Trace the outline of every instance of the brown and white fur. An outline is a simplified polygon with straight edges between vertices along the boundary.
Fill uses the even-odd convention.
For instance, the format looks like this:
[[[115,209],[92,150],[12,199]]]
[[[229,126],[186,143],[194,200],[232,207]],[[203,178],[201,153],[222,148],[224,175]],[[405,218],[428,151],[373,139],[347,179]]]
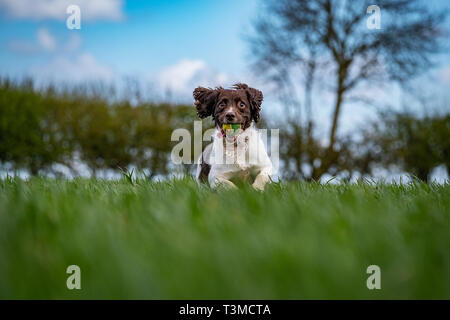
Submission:
[[[264,190],[265,185],[269,182],[272,171],[272,164],[267,154],[262,138],[254,125],[259,119],[263,96],[261,91],[240,83],[234,85],[232,89],[226,89],[219,87],[214,89],[199,87],[194,90],[193,94],[198,115],[201,119],[211,116],[215,122],[216,128],[212,143],[205,148],[198,161],[197,178],[199,182],[208,182],[212,188],[220,185],[236,187],[233,181],[238,180],[250,182],[255,189]],[[242,129],[236,137],[228,136],[222,129],[222,124],[240,124]]]

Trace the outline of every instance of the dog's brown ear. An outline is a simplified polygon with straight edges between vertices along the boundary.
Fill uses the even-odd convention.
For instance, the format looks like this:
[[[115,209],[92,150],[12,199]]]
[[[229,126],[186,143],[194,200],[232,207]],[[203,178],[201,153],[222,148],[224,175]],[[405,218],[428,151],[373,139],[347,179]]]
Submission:
[[[261,106],[263,99],[263,95],[261,91],[257,89],[249,87],[248,88],[248,84],[238,83],[233,86],[236,89],[242,89],[246,91],[249,102],[251,106],[251,111],[252,117],[256,124],[259,121],[260,117]]]
[[[197,87],[193,92],[194,102],[197,112],[197,115],[202,119],[207,117],[213,115],[216,102],[219,92],[219,88],[214,89],[201,87]]]

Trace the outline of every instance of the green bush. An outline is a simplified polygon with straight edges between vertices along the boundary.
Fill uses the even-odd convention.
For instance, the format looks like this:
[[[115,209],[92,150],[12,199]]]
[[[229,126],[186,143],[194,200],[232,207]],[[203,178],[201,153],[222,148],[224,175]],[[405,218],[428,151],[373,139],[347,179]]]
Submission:
[[[450,115],[434,115],[421,118],[409,113],[389,112],[380,114],[379,119],[367,133],[364,144],[371,146],[372,150],[378,150],[378,153],[372,158],[384,166],[395,165],[419,178],[423,181],[429,181],[431,170],[439,165],[445,165],[449,173],[450,166]]]
[[[90,95],[86,91],[78,90],[57,92],[52,86],[42,90],[36,90],[30,80],[18,84],[4,79],[0,84],[0,162],[16,170],[24,169],[33,175],[54,171],[53,164],[63,164],[77,174],[72,162],[75,156],[86,164],[94,176],[101,169],[116,170],[133,166],[140,170],[147,169],[150,177],[169,174],[169,158],[172,145],[170,138],[173,130],[180,127],[191,129],[196,115],[193,106],[161,104],[143,102],[133,107],[128,101],[109,101],[100,95]]]

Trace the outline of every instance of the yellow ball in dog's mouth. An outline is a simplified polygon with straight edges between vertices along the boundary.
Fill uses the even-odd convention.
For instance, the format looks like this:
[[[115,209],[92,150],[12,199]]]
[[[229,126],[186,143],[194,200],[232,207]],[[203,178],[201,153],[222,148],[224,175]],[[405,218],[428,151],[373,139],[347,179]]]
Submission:
[[[234,136],[238,134],[242,128],[242,125],[240,124],[223,124],[222,126],[222,130],[228,135]]]

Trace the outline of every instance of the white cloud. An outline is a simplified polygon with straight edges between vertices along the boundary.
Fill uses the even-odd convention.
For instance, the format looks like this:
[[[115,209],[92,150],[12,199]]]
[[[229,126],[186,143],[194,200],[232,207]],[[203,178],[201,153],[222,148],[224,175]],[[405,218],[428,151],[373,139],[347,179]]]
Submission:
[[[79,6],[81,11],[81,21],[106,20],[117,21],[123,19],[123,1],[119,0],[0,0],[0,9],[7,18],[20,19],[42,20],[46,19],[65,20],[68,16],[65,9],[70,5],[74,4]]]
[[[37,32],[37,38],[39,45],[43,50],[47,51],[51,51],[55,50],[56,46],[56,41],[55,39],[46,28],[40,28]]]
[[[81,47],[82,41],[81,36],[77,33],[71,33],[71,37],[70,37],[65,45],[64,44],[63,50],[69,52],[73,52],[77,50]]]
[[[8,43],[8,49],[13,52],[15,53],[22,54],[34,54],[40,52],[39,47],[35,44],[29,42],[18,40],[13,40]]]
[[[439,80],[444,84],[450,84],[450,66],[446,66],[439,70]]]
[[[49,59],[47,63],[33,66],[28,70],[28,75],[34,78],[44,84],[50,82],[79,83],[86,81],[94,81],[98,80],[109,83],[114,82],[118,78],[116,72],[110,67],[99,62],[92,54],[80,51],[81,44],[82,40],[80,35],[76,33],[71,33],[70,37],[64,42],[58,41],[47,28],[39,28],[36,33],[36,38],[35,42],[18,41],[16,40],[10,43],[9,48],[17,53],[33,54],[33,55],[46,53],[45,57]]]
[[[205,61],[198,59],[182,59],[176,64],[166,67],[154,76],[149,79],[160,92],[169,93],[169,96],[163,97],[169,101],[186,103],[192,101],[192,93],[195,88],[199,86],[208,87],[213,87],[222,86],[225,88],[230,87],[236,83],[247,83],[249,86],[257,88],[264,92],[264,100],[268,103],[272,104],[274,96],[271,92],[271,86],[266,82],[254,77],[251,73],[232,74],[219,71],[209,65]]]
[[[167,67],[158,73],[156,81],[162,89],[170,91],[176,97],[186,100],[192,98],[192,92],[195,87],[199,86],[212,87],[224,85],[229,81],[229,76],[224,73],[217,72],[210,67],[202,60],[193,60],[185,59],[172,66]]]
[[[46,82],[51,81],[77,83],[84,81],[94,81],[99,80],[107,82],[115,81],[116,75],[113,69],[100,63],[89,53],[83,53],[73,56],[68,56],[64,55],[55,57],[47,64],[37,67],[33,67],[30,72],[32,76],[38,80]]]
[[[56,38],[52,35],[48,29],[44,28],[39,28],[36,33],[36,39],[34,43],[26,41],[20,40],[15,40],[11,41],[8,45],[10,50],[15,53],[24,54],[31,54],[55,52],[73,52],[79,49],[81,45],[81,37],[76,33],[71,33],[70,37],[65,44],[59,44]]]

